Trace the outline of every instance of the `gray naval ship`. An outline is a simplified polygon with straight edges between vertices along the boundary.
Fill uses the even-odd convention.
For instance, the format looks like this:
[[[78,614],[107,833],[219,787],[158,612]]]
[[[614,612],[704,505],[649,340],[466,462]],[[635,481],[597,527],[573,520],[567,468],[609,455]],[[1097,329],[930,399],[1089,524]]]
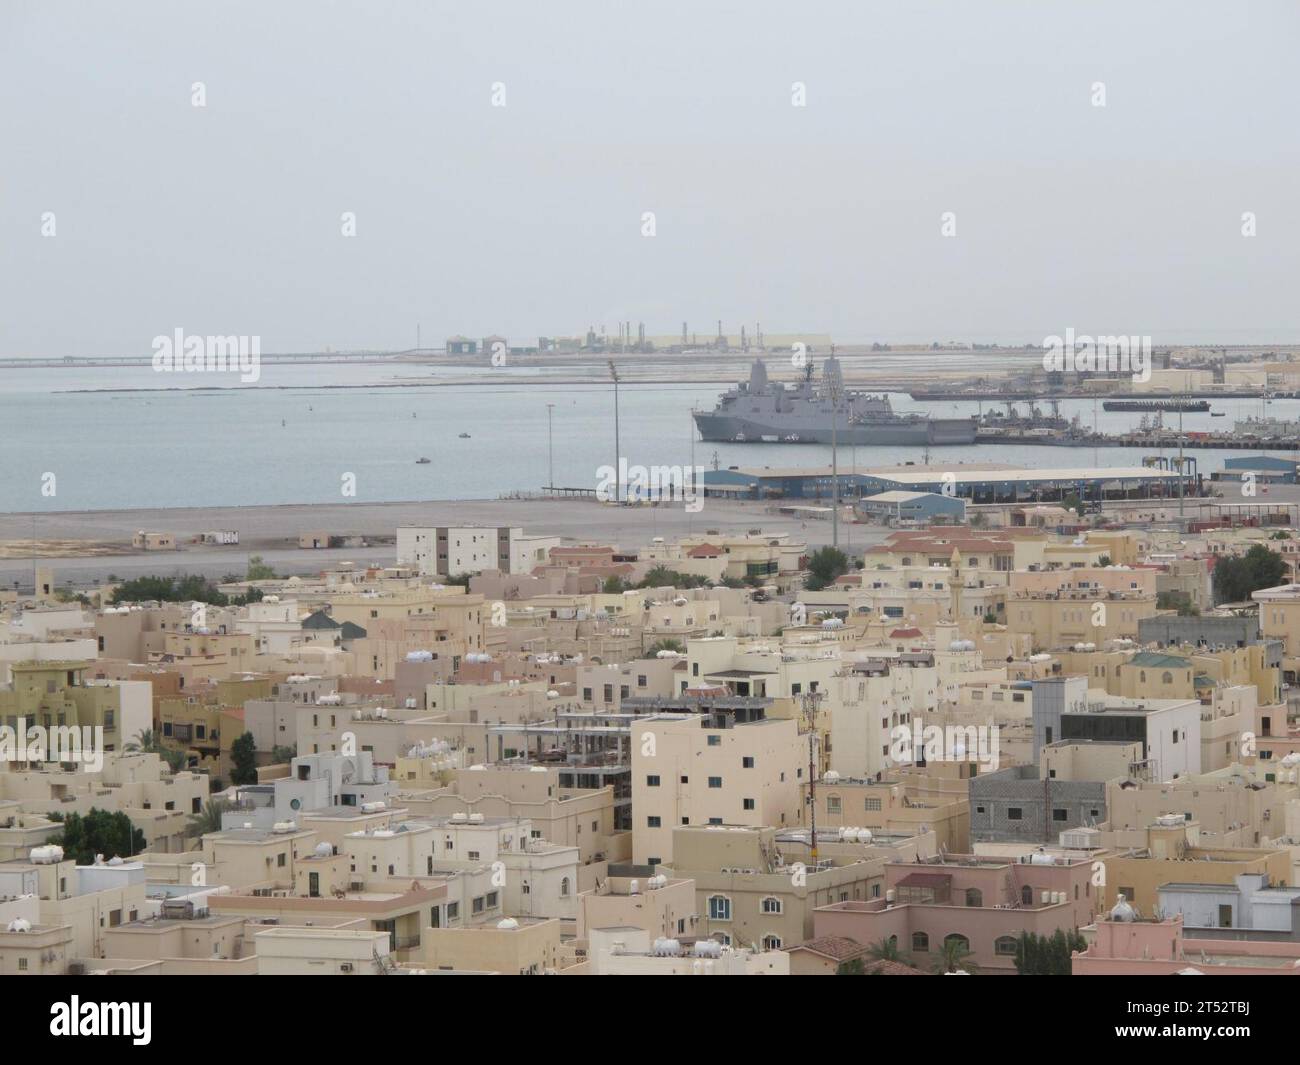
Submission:
[[[823,361],[819,383],[813,381],[813,365],[806,364],[803,380],[792,387],[769,381],[763,360],[755,360],[748,380],[723,394],[713,411],[693,413],[703,441],[740,442],[831,443],[833,430],[838,443],[848,445],[969,445],[976,441],[976,418],[933,419],[923,414],[898,414],[893,411],[887,396],[844,390],[840,362],[832,355]]]

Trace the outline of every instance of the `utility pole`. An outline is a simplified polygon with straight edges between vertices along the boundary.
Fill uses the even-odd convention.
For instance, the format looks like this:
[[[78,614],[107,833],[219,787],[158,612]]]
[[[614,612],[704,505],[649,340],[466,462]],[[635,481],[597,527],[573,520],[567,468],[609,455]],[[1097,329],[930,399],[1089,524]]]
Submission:
[[[553,440],[552,429],[553,423],[552,416],[555,403],[546,403],[548,414],[548,487],[553,489],[555,485],[553,470]]]
[[[812,871],[816,872],[818,861],[818,849],[816,831],[816,782],[817,778],[815,746],[816,740],[817,708],[823,693],[810,691],[803,694],[802,701],[808,728],[809,758],[809,806],[810,828],[810,862]]]
[[[619,421],[619,376],[614,361],[610,359],[608,364],[614,387],[614,402],[616,446],[615,479],[620,503],[623,502],[621,482],[621,451]]]

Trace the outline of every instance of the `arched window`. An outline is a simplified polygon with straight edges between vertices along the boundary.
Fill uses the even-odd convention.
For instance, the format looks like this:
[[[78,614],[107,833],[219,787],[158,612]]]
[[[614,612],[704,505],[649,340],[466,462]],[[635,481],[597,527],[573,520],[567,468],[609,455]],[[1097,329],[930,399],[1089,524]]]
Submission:
[[[780,937],[773,934],[769,934],[764,936],[761,942],[764,950],[779,950],[782,946],[782,941]]]
[[[1173,677],[1171,672],[1166,671],[1162,675],[1162,684],[1168,685],[1173,683]]]
[[[568,897],[570,893],[570,881],[568,877],[564,877],[561,882],[560,891],[561,897]]]
[[[783,905],[780,898],[772,896],[763,897],[761,904],[761,911],[765,914],[781,914],[783,911]]]
[[[995,954],[1003,956],[1014,956],[1017,951],[1017,938],[1013,936],[1003,936],[996,939],[994,945]]]
[[[914,932],[912,935],[912,952],[925,953],[929,951],[929,939],[927,934],[923,932]]]
[[[945,937],[944,942],[945,949],[953,948],[957,948],[969,951],[969,941],[967,937],[959,933],[952,933]]]
[[[1029,906],[1033,904],[1033,889],[1027,885],[1021,889],[1021,901],[1023,905]]]
[[[983,905],[982,900],[982,892],[976,888],[968,888],[965,893],[965,905],[968,907],[980,907]]]
[[[715,895],[708,899],[709,920],[729,921],[731,917],[731,900],[725,896]]]

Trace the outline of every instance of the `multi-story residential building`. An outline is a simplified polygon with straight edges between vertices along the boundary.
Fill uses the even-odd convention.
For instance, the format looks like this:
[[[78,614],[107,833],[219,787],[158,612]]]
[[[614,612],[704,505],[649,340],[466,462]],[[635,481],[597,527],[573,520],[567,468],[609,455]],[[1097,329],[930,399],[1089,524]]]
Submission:
[[[727,945],[746,946],[756,950],[777,950],[812,937],[814,908],[834,902],[880,897],[883,893],[885,863],[929,857],[936,852],[933,835],[905,837],[818,830],[818,860],[813,861],[807,831],[788,831],[732,825],[677,828],[674,833],[672,875],[694,882],[698,920],[689,922],[691,934],[716,938]]]
[[[791,827],[802,821],[800,783],[806,774],[807,739],[800,735],[796,721],[764,718],[740,722],[727,715],[660,713],[635,720],[632,750],[633,861],[638,865],[672,864],[673,833],[678,827],[710,824]]]
[[[1300,974],[1300,942],[1254,941],[1235,936],[1231,943],[1202,936],[1194,939],[1186,936],[1181,915],[1152,919],[1137,918],[1128,907],[1120,909],[1120,915],[1099,921],[1084,934],[1090,939],[1087,950],[1072,955],[1072,974],[1080,975],[1162,976],[1166,975],[1273,976]]]
[[[92,745],[101,751],[120,751],[127,741],[144,729],[151,728],[149,699],[135,697],[134,689],[127,689],[111,684],[88,684],[84,678],[90,663],[75,661],[12,663],[10,684],[0,688],[0,724],[16,730],[23,721],[29,729],[38,726],[44,730],[76,728],[78,745],[84,747],[85,729],[102,729],[102,739],[92,739]]]
[[[554,536],[526,535],[520,527],[446,526],[401,526],[397,529],[396,552],[398,565],[414,566],[421,576],[457,576],[493,570],[508,574],[525,574],[548,561],[551,550],[560,546],[561,538]]]
[[[947,949],[960,948],[983,973],[1013,973],[1017,943],[1022,933],[1050,936],[1059,929],[1068,932],[1091,923],[1100,899],[1093,886],[1094,861],[1033,853],[1013,862],[1003,858],[951,854],[919,862],[886,864],[884,898],[838,902],[816,909],[814,916],[815,936],[843,936],[864,944],[892,942],[922,968],[942,963]]]
[[[1178,813],[1159,817],[1155,822],[1133,833],[1116,833],[1115,842],[1124,852],[1105,856],[1104,903],[1108,908],[1116,904],[1120,895],[1141,915],[1152,916],[1158,904],[1160,888],[1167,883],[1220,885],[1233,882],[1238,875],[1261,874],[1271,883],[1286,884],[1290,875],[1290,855],[1286,849],[1271,847],[1209,847],[1201,845],[1199,824]]]

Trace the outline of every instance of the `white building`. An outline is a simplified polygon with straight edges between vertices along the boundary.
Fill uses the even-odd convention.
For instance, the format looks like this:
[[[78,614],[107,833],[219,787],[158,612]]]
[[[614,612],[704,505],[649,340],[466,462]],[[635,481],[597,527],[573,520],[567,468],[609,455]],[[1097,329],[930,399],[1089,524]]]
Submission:
[[[520,527],[457,526],[451,527],[420,526],[398,527],[396,539],[396,564],[416,567],[420,575],[449,577],[495,570],[510,574],[526,574],[548,561],[550,549],[560,545],[561,538],[553,536],[527,536]]]

